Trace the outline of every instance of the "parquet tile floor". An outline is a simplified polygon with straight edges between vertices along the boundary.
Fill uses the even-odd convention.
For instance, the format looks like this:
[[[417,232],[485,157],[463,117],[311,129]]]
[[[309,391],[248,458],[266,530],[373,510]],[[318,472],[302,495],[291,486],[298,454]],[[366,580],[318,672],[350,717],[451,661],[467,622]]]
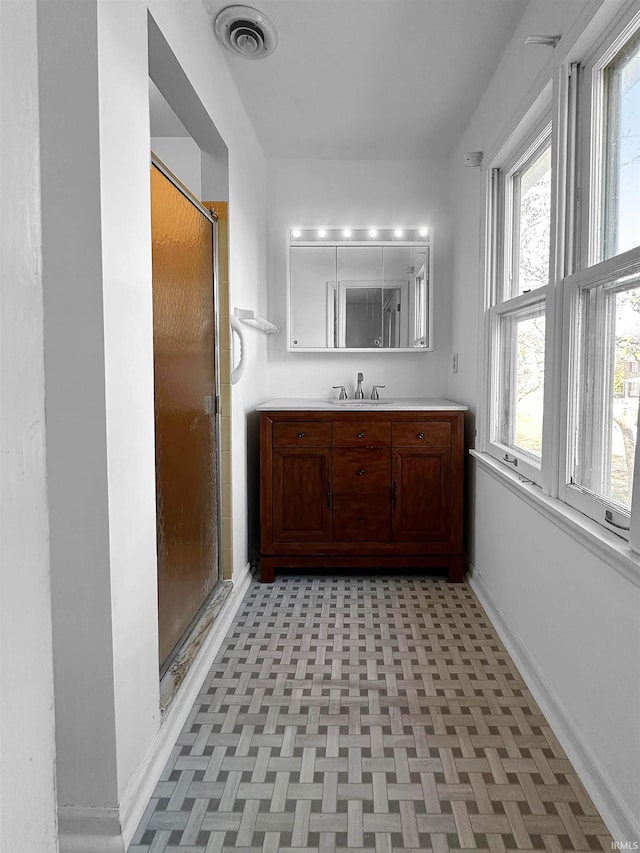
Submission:
[[[312,576],[280,576],[273,585],[252,585],[201,690],[130,847],[128,853],[309,853],[406,853],[418,851],[557,851],[611,850],[611,836],[470,588],[427,577]]]

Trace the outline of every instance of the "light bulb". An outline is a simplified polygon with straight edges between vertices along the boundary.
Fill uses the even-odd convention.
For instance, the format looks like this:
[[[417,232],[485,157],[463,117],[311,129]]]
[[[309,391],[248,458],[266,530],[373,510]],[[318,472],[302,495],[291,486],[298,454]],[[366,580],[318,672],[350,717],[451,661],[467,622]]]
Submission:
[[[399,238],[401,238],[403,235],[403,231],[400,229],[395,229],[394,232],[394,237]]]
[[[291,233],[293,238],[297,239],[301,236],[301,232],[299,228],[294,228]]]
[[[326,233],[327,233],[325,229],[319,229],[317,233],[317,235],[320,239],[324,239],[326,237]]]
[[[419,230],[419,236],[425,238],[428,234],[428,228],[422,226]]]
[[[343,237],[346,239],[348,239],[351,237],[352,233],[351,229],[344,229],[342,233],[343,233]]]
[[[372,228],[373,229],[370,229],[368,233],[370,238],[375,238],[377,235],[377,230]]]

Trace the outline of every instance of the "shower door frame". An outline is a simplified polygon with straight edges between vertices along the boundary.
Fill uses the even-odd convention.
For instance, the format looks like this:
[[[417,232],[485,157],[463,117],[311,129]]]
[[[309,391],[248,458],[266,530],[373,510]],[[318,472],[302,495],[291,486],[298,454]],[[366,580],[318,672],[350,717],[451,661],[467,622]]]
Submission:
[[[185,644],[222,580],[223,529],[222,522],[222,468],[220,390],[219,299],[218,234],[218,217],[214,212],[206,208],[201,202],[180,180],[152,150],[149,168],[155,166],[164,176],[212,225],[212,268],[214,348],[214,394],[211,400],[211,410],[206,413],[215,418],[215,445],[213,454],[216,482],[216,518],[215,522],[217,541],[217,581],[186,627],[180,638],[164,662],[160,661],[160,679],[162,679]],[[155,412],[154,414],[154,433],[155,431]]]

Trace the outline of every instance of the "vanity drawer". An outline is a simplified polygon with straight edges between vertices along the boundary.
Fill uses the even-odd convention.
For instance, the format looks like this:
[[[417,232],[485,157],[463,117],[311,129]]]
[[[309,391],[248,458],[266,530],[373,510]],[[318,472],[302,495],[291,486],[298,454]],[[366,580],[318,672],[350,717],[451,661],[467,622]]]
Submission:
[[[393,446],[421,447],[450,446],[451,442],[451,421],[412,421],[410,422],[397,422],[393,423],[392,438]]]
[[[357,495],[351,496],[343,495],[335,496],[333,500],[333,541],[388,541],[390,537],[391,516],[388,492],[378,498],[365,495]]]
[[[302,447],[306,446],[321,447],[331,447],[331,423],[309,422],[301,421],[299,422],[276,422],[273,426],[273,446]]]
[[[390,445],[391,433],[391,421],[371,422],[355,421],[335,421],[333,429],[333,441],[334,447],[384,447]]]
[[[351,448],[347,449],[334,449],[332,456],[333,490],[337,493],[369,493],[373,495],[382,494],[388,499],[390,484],[391,461],[389,449]]]

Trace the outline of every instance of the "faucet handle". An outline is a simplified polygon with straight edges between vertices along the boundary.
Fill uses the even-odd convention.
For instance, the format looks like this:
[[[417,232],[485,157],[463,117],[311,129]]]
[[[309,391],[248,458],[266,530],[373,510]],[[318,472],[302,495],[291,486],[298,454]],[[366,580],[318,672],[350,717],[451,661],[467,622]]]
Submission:
[[[379,399],[379,395],[377,389],[386,387],[386,385],[373,385],[370,397],[371,399],[375,400]]]
[[[335,386],[331,386],[335,389],[341,388],[340,389],[339,399],[347,399],[348,396],[344,385],[337,385]]]

